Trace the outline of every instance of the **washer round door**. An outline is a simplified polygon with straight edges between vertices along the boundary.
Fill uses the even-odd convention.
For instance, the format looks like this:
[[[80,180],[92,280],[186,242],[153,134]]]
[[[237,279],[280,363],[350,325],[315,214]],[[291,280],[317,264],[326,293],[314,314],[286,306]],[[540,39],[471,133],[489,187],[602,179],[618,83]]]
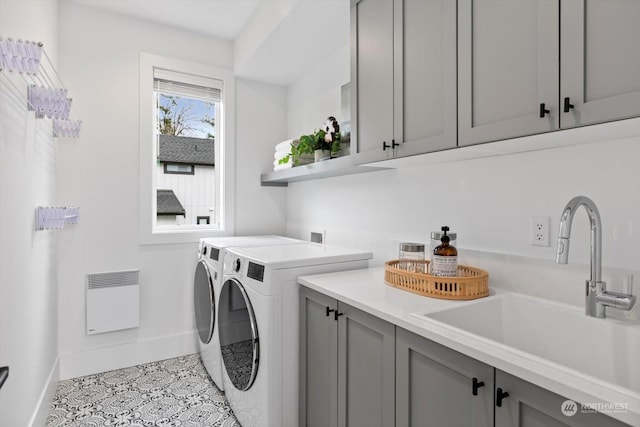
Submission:
[[[258,330],[254,313],[250,300],[241,283],[234,279],[228,279],[223,286],[219,298],[218,328],[222,357],[227,374],[233,384],[238,390],[245,391],[252,386],[258,371],[259,355]]]
[[[194,305],[196,320],[196,325],[199,337],[202,343],[207,344],[211,341],[215,323],[215,297],[212,277],[209,268],[204,260],[200,260],[197,265],[194,280]]]

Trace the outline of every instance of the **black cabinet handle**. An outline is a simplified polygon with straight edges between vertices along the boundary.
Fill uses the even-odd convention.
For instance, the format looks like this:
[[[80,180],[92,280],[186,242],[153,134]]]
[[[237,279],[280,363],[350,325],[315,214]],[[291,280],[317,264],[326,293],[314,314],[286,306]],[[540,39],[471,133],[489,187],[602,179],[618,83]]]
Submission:
[[[502,403],[503,399],[509,396],[509,394],[508,392],[504,392],[501,388],[497,388],[496,393],[496,406],[498,407],[502,407]]]
[[[395,139],[393,139],[392,142],[392,149],[394,149],[401,144],[395,142]]]
[[[391,148],[391,146],[387,145],[385,140],[384,142],[383,140],[383,150],[384,152],[387,148]]]
[[[3,367],[0,367],[0,387],[1,389],[5,382],[8,377],[9,373],[9,367],[7,366]]]
[[[570,103],[570,99],[569,97],[565,97],[564,100],[564,106],[563,111],[567,114],[570,110],[574,108],[574,105]]]
[[[549,114],[550,112],[550,110],[545,109],[545,103],[541,103],[540,106],[539,116],[540,118],[544,118],[545,116],[545,114]]]
[[[343,313],[340,313],[336,310],[334,313],[334,320],[336,320],[337,321],[339,316],[343,316]]]
[[[336,310],[332,309],[328,306],[326,308],[326,316],[329,317],[330,313],[335,311]]]
[[[478,381],[478,379],[474,377],[472,380],[472,394],[475,396],[479,395],[478,394],[478,390],[479,388],[484,386],[486,384],[482,381]]]

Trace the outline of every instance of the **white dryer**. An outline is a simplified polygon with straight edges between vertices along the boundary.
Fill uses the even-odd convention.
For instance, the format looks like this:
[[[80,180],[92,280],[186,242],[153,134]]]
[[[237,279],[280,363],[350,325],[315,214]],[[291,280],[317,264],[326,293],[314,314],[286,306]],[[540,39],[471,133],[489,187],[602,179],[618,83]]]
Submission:
[[[224,386],[222,378],[222,363],[219,343],[217,322],[218,298],[222,285],[222,281],[225,250],[231,246],[244,247],[267,245],[278,245],[307,244],[304,241],[271,235],[263,236],[240,236],[200,239],[198,254],[198,261],[195,272],[194,281],[194,306],[201,358],[207,371],[217,387],[222,390]]]
[[[297,277],[304,275],[367,268],[373,253],[308,243],[303,245],[244,248],[230,248],[225,256],[224,281],[219,300],[218,323],[220,343],[224,368],[223,379],[226,396],[237,419],[243,427],[296,427],[298,423],[298,337],[299,309]]]

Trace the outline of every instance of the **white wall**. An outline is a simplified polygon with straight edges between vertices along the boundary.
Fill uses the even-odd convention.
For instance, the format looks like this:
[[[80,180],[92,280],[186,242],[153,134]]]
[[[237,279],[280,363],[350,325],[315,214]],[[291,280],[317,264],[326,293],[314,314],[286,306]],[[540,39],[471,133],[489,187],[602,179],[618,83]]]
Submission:
[[[339,122],[346,120],[341,114],[341,86],[350,81],[350,51],[348,45],[322,56],[322,60],[311,71],[289,86],[287,93],[287,128],[289,137],[296,138],[304,134],[308,134],[321,127],[329,116],[335,116]]]
[[[610,289],[620,289],[628,271],[640,275],[640,258],[637,250],[640,245],[640,197],[638,190],[640,175],[637,160],[640,156],[640,118],[612,124],[624,134],[638,135],[627,139],[600,141],[584,145],[439,164],[425,164],[384,171],[290,184],[287,190],[287,235],[306,239],[310,232],[326,230],[326,243],[375,251],[374,266],[382,266],[384,261],[395,258],[399,241],[427,242],[429,233],[447,224],[457,233],[461,262],[487,268],[491,274],[491,286],[511,288],[523,292],[576,305],[583,305],[584,281],[589,275],[589,228],[586,214],[578,213],[574,222],[569,266],[555,264],[555,238],[562,209],[571,197],[582,194],[592,198],[600,209],[603,223],[603,277]],[[291,86],[288,91],[288,131],[290,138],[303,132],[333,109],[339,111],[339,87],[348,80],[348,64],[343,61],[343,70],[315,70]],[[551,217],[551,247],[530,246],[530,223],[532,215]],[[575,132],[562,130],[551,137],[560,144],[573,140]],[[640,306],[632,314],[640,318]]]
[[[56,171],[55,152],[58,142],[52,138],[51,121],[46,119],[35,120],[34,115],[25,110],[26,85],[23,79],[13,75],[9,78],[22,90],[20,106],[9,102],[6,86],[0,86],[0,366],[10,365],[10,375],[0,394],[0,426],[40,426],[44,424],[58,379],[58,322],[57,231],[35,231],[34,214],[36,205],[56,205]],[[0,37],[41,41],[52,61],[56,62],[57,50],[57,4],[56,0],[28,1],[0,0]],[[3,85],[6,81],[6,71],[0,75]]]
[[[260,174],[272,170],[275,145],[286,139],[286,89],[278,86],[270,85],[239,78],[236,83],[237,96],[236,101],[238,108],[236,118],[237,122],[236,173],[236,234],[283,234],[285,230],[285,210],[286,193],[279,188],[260,186]]]
[[[192,287],[197,247],[196,243],[140,246],[139,241],[139,54],[143,52],[233,69],[231,42],[124,17],[68,2],[60,1],[60,54],[61,68],[83,121],[82,137],[77,143],[64,145],[57,151],[59,199],[81,206],[81,220],[72,233],[61,234],[59,264],[60,292],[60,345],[62,378],[111,369],[196,351],[196,340],[193,314]],[[272,124],[285,116],[285,89],[239,81],[236,90],[237,103],[236,120],[237,179],[236,190],[236,233],[282,233],[284,229],[284,195],[280,192],[263,192],[259,186],[259,175],[271,161],[266,154],[286,133]],[[141,323],[140,328],[91,336],[85,335],[85,295],[86,273],[140,268],[141,296]]]

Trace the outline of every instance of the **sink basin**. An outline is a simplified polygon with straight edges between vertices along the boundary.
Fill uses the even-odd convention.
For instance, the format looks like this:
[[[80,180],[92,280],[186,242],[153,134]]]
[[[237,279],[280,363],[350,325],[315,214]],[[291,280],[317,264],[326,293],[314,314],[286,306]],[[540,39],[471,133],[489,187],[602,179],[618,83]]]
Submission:
[[[587,317],[582,309],[517,294],[503,294],[497,296],[464,304],[460,306],[433,313],[417,313],[413,316],[486,339],[500,346],[506,346],[610,383],[640,393],[640,322],[633,320],[599,319]]]

